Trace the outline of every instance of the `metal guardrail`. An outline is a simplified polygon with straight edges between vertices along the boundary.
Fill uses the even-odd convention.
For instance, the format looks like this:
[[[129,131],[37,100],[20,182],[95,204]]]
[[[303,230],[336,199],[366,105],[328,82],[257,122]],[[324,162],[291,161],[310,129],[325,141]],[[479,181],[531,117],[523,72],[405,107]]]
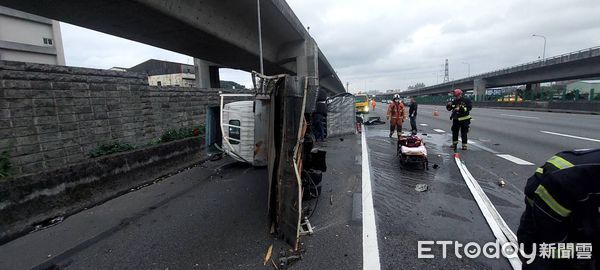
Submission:
[[[461,79],[461,80],[479,77],[491,74],[495,75],[505,71],[516,69],[520,67],[530,66],[535,67],[539,67],[557,64],[578,60],[589,57],[600,56],[600,46],[590,48],[581,50],[574,52],[563,54],[549,58],[534,61],[522,64],[516,65],[501,69],[489,72],[481,73],[476,75]]]
[[[470,95],[469,97],[474,101],[494,102],[501,103],[513,103],[518,104],[524,102],[537,101],[558,103],[562,103],[566,102],[570,103],[579,102],[594,102],[600,105],[600,94],[593,89],[588,93],[582,93],[578,90],[569,92],[565,90],[560,92],[554,91],[546,91],[538,93],[525,93],[517,94],[517,97],[515,101],[515,94],[495,95],[482,95],[476,96]],[[439,95],[435,96],[424,96],[416,97],[417,103],[430,104],[444,104],[453,98],[450,96]]]

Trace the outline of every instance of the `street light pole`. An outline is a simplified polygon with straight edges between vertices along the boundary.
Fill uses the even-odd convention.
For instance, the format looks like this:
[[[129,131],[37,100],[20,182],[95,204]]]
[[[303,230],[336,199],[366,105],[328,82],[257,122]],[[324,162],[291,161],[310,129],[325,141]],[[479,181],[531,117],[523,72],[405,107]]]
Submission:
[[[539,37],[544,39],[543,55],[542,56],[543,61],[545,64],[545,56],[546,46],[546,42],[547,40],[545,36],[541,35],[534,34],[531,36],[535,37]]]
[[[468,69],[468,76],[466,77],[470,77],[470,63],[466,62],[463,62],[461,63],[467,65]]]
[[[260,73],[264,75],[263,53],[262,38],[261,16],[260,4],[260,0],[257,0],[257,9],[258,29],[259,43],[259,47],[260,67]]]

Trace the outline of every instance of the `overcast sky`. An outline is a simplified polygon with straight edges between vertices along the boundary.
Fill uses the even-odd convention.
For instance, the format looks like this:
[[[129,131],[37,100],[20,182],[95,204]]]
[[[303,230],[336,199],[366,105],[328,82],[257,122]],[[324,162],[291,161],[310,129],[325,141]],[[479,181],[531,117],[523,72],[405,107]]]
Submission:
[[[597,0],[424,0],[417,1],[391,0],[287,0],[290,5],[305,26],[310,26],[310,32],[344,83],[349,82],[352,91],[366,89],[403,89],[420,81],[430,86],[443,79],[443,64],[445,59],[449,59],[451,80],[467,76],[469,64],[471,75],[536,60],[543,55],[543,39],[531,36],[537,34],[547,36],[546,58],[552,56],[600,45],[600,5]],[[193,63],[190,57],[62,23],[62,29],[67,65],[103,68],[116,66],[129,67],[151,58],[187,63]],[[248,73],[230,70],[222,70],[221,79],[232,80],[250,86],[251,82]]]

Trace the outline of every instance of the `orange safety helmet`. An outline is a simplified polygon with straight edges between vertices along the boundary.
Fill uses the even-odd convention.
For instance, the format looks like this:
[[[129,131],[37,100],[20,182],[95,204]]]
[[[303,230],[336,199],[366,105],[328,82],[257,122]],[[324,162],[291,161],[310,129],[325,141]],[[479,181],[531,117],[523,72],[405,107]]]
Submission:
[[[458,97],[462,95],[463,93],[463,91],[461,89],[457,88],[458,89],[454,89],[451,93],[456,97]]]

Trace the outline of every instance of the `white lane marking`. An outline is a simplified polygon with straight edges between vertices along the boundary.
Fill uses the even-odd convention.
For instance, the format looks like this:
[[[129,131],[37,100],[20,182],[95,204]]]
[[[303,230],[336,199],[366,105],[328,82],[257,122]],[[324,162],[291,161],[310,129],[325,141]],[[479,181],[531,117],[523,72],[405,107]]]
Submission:
[[[421,126],[428,126],[428,124],[423,123],[421,124],[419,125]]]
[[[534,119],[540,119],[539,117],[523,116],[518,115],[504,114],[499,114],[502,116],[515,117],[519,118]]]
[[[527,161],[516,157],[508,154],[497,154],[497,156],[505,159],[519,165],[535,165],[532,163]]]
[[[439,133],[445,133],[445,131],[441,129],[432,129],[435,131]]]
[[[378,245],[377,232],[372,194],[370,169],[369,154],[366,139],[366,129],[363,125],[361,138],[362,144],[362,214],[363,230],[362,234],[363,250],[363,269],[376,270],[380,270],[380,259]]]
[[[477,181],[468,170],[465,164],[460,159],[458,155],[455,155],[455,160],[458,167],[464,180],[472,194],[489,227],[501,246],[510,243],[518,246],[517,236],[512,232],[480,186]],[[522,264],[518,257],[509,257],[508,260],[514,270],[522,270]]]
[[[600,140],[598,139],[589,138],[572,135],[558,133],[547,131],[543,131],[543,130],[539,132],[541,132],[547,134],[560,136],[572,138],[584,140],[596,142],[600,142]]]

